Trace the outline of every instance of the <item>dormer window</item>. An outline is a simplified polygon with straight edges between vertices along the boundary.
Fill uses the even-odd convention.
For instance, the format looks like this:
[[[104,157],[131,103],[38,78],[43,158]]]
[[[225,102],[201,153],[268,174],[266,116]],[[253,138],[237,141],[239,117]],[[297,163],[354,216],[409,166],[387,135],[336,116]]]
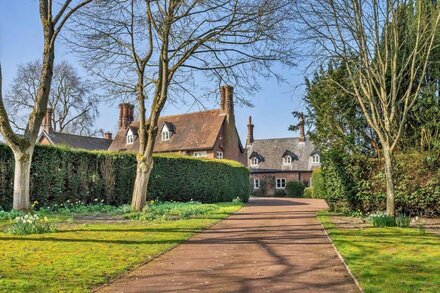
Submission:
[[[165,126],[162,132],[162,141],[165,141],[170,139],[170,132],[167,130],[165,130]]]
[[[282,157],[284,166],[285,165],[289,165],[293,163],[293,161],[298,160],[299,160],[298,156],[296,154],[289,150],[287,150],[283,153]]]
[[[252,152],[252,153],[249,157],[250,165],[255,167],[257,166],[262,162],[264,162],[264,157],[258,153],[256,152]]]
[[[127,134],[127,144],[133,144],[134,142],[134,136],[133,134],[129,134],[128,136]]]
[[[133,144],[136,138],[135,136],[135,132],[130,128],[127,133],[126,140],[127,144]]]
[[[161,139],[162,141],[166,141],[170,140],[171,137],[174,133],[175,135],[175,128],[174,124],[173,124],[169,122],[164,122],[163,125],[161,133]]]
[[[320,158],[319,154],[314,154],[312,157],[312,163],[319,164],[320,162]]]

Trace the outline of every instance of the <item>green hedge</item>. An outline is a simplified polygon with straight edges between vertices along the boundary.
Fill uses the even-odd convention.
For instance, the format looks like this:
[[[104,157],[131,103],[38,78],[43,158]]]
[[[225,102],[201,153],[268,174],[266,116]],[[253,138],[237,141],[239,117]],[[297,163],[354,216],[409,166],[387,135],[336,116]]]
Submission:
[[[110,152],[93,152],[55,147],[37,146],[35,150],[31,171],[31,180],[30,184],[31,202],[36,200],[42,205],[59,204],[69,201],[81,200],[90,203],[96,200],[103,200],[108,204],[117,205],[130,203],[136,168],[136,160],[133,154]],[[244,166],[234,161],[209,159],[198,159],[181,155],[155,155],[155,163],[149,184],[149,199],[157,199],[161,201],[187,201],[192,200],[207,203],[230,201],[239,196],[243,201],[247,201],[250,192],[249,187],[249,172]],[[0,144],[0,206],[9,210],[12,204],[14,162],[11,150],[6,146]]]
[[[297,197],[299,198],[304,197],[304,192],[305,186],[302,182],[296,181],[288,181],[286,187],[286,192],[288,197]]]
[[[356,156],[352,157],[333,151],[324,155],[322,169],[327,200],[331,209],[339,212],[361,211],[365,213],[370,212],[382,211],[386,209],[386,188],[383,160]],[[401,154],[396,156],[395,177],[395,193],[396,212],[400,214],[428,216],[440,216],[440,153],[411,153],[409,154]]]
[[[304,197],[309,198],[314,198],[325,199],[326,197],[324,182],[324,178],[322,174],[322,172],[320,168],[316,168],[318,169],[313,170],[312,177],[312,186],[305,188],[304,193]]]

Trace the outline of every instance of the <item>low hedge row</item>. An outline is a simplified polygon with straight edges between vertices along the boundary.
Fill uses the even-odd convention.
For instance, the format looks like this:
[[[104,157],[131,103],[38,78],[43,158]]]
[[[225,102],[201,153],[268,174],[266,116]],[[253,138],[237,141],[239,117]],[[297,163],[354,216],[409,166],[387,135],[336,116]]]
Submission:
[[[386,209],[386,187],[383,161],[379,159],[373,159],[360,156],[350,157],[335,151],[324,154],[322,170],[327,201],[331,209],[342,212],[361,211],[365,213],[370,212],[382,211]],[[396,156],[395,175],[395,196],[396,212],[400,214],[428,216],[440,216],[440,153],[411,153],[409,154],[400,154]]]
[[[31,180],[30,185],[31,201],[37,200],[40,205],[60,204],[69,201],[81,200],[90,203],[103,200],[108,204],[117,205],[130,203],[136,169],[136,160],[134,154],[103,152],[93,152],[55,147],[37,146],[35,150],[31,171]],[[207,159],[198,159],[186,156],[174,155],[155,155],[155,163],[149,183],[149,199],[157,199],[161,201],[187,201],[192,200],[207,203],[230,201],[238,197],[247,202],[250,191],[249,186],[249,174],[247,168],[235,161]],[[11,150],[6,146],[0,144],[0,206],[7,209],[12,206],[14,160]]]

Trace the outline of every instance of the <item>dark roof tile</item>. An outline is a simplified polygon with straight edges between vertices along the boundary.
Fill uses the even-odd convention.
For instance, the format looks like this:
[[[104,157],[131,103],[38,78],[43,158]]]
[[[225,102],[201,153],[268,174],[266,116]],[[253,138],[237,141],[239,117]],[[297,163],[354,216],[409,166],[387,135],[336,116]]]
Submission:
[[[107,150],[113,141],[103,138],[82,136],[78,135],[56,132],[48,133],[43,130],[43,134],[53,145],[65,145],[69,147],[90,150]]]
[[[315,147],[311,141],[307,139],[305,142],[300,142],[298,138],[278,138],[276,139],[263,139],[255,140],[248,148],[248,154],[256,153],[265,158],[257,167],[253,167],[251,171],[264,170],[281,170],[288,171],[286,170],[299,171],[310,171],[317,165],[313,165],[310,159],[310,155],[315,149]],[[287,154],[294,155],[292,163],[287,165],[283,164],[283,156]]]

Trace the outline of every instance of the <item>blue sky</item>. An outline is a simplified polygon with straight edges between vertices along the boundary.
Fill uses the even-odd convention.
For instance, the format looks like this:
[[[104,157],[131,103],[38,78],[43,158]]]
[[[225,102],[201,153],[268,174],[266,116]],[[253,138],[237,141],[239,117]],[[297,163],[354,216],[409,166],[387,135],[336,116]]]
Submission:
[[[304,110],[304,105],[301,98],[304,93],[303,87],[304,73],[300,67],[289,71],[281,66],[276,66],[275,70],[284,76],[288,83],[279,84],[274,80],[259,80],[262,90],[253,96],[249,98],[255,106],[251,108],[236,106],[236,124],[241,137],[245,141],[247,119],[251,114],[255,127],[254,134],[256,139],[263,138],[288,137],[297,135],[287,130],[288,126],[294,122],[290,112],[294,110]],[[6,91],[16,73],[17,65],[41,58],[42,46],[42,35],[38,12],[38,0],[25,0],[13,1],[1,0],[0,5],[0,60],[3,71],[3,86]],[[97,120],[95,127],[115,132],[117,124],[117,105],[101,104],[100,109],[100,116]],[[57,42],[56,61],[67,60],[71,62],[83,77],[87,78],[87,75],[73,55],[68,53],[62,42]],[[170,105],[166,107],[163,114],[174,114],[190,112],[189,106],[179,105]],[[206,108],[217,108],[215,101],[205,104]]]

